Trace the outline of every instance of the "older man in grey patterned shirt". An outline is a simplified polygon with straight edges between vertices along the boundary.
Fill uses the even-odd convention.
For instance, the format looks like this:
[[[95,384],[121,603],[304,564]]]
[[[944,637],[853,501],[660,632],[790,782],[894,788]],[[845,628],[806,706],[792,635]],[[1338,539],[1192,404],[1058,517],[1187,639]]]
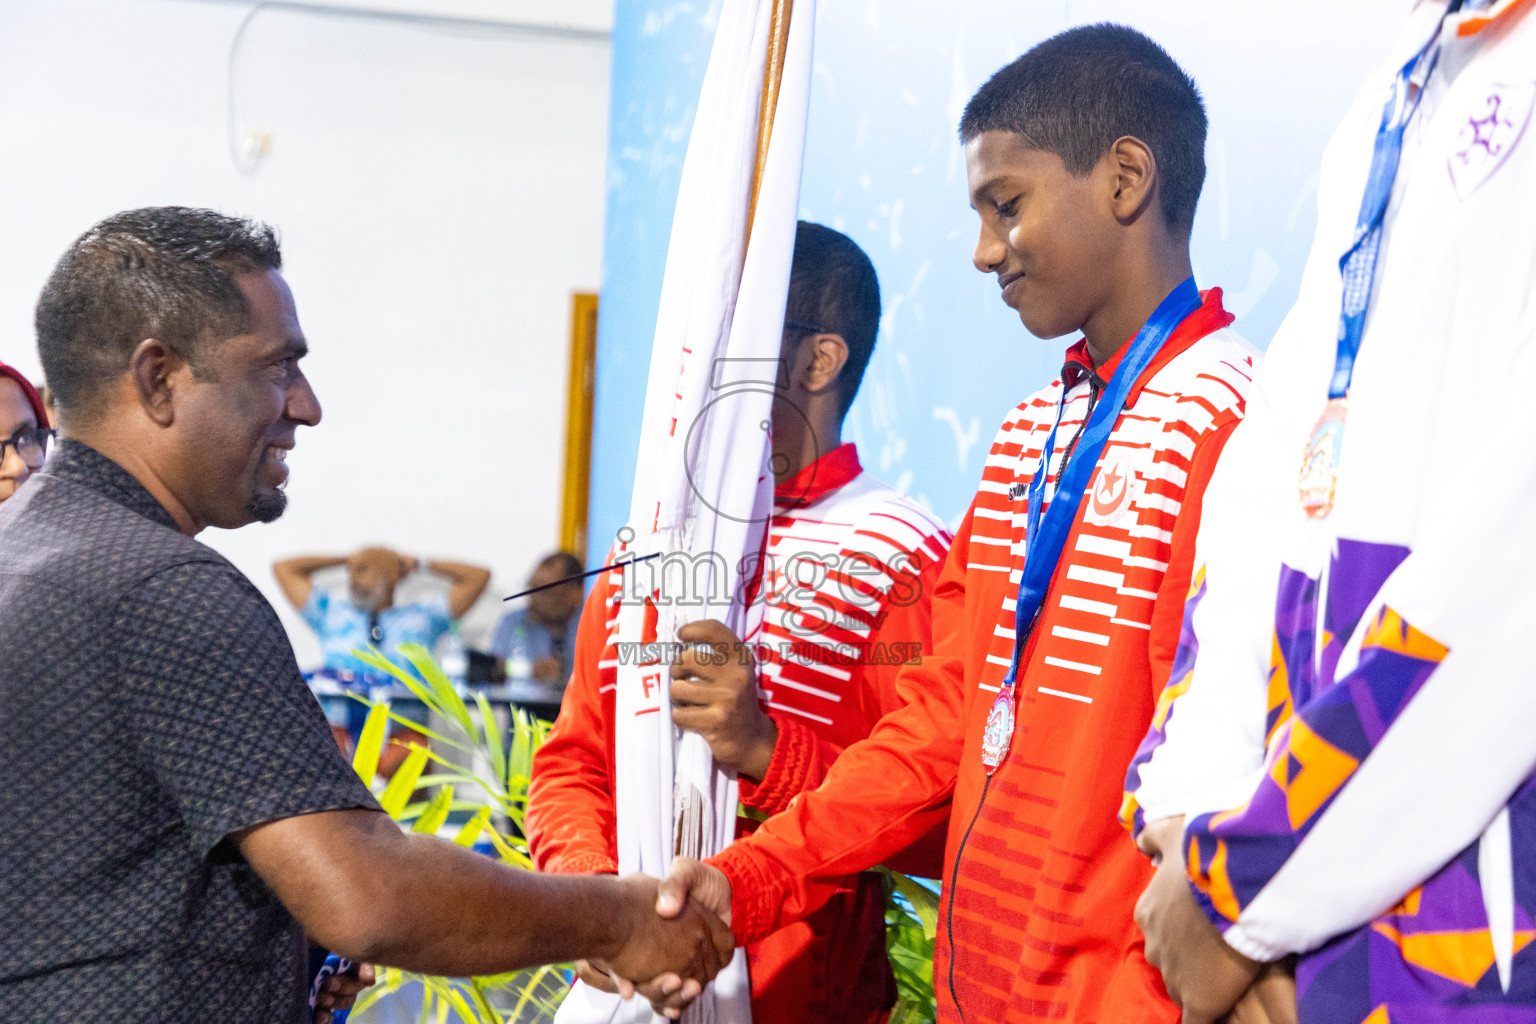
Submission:
[[[354,960],[442,974],[490,974],[539,963],[600,957],[623,977],[648,980],[647,995],[687,997],[732,955],[729,929],[697,907],[674,921],[656,916],[657,882],[645,878],[557,877],[521,872],[433,837],[405,834],[387,818],[338,754],[271,607],[233,565],[192,538],[207,526],[234,528],[280,516],[296,428],[318,424],[321,409],[298,363],[307,349],[270,228],[200,210],[157,208],[118,214],[84,234],[61,259],[39,299],[37,321],[41,359],[57,398],[63,440],[44,470],[0,510],[0,749],[7,753],[7,803],[0,827],[0,1013],[8,1023],[206,1020],[229,1024],[294,1023],[305,1019],[304,934]]]

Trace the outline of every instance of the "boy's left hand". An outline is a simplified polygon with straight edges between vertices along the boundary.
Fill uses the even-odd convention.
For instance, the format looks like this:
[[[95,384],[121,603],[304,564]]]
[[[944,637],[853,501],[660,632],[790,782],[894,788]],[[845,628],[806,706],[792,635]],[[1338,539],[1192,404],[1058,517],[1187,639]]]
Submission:
[[[354,1005],[357,995],[376,982],[376,971],[374,965],[359,963],[353,971],[328,977],[322,985],[313,1016],[313,1024],[331,1024],[332,1011],[349,1009]]]
[[[1181,856],[1164,856],[1152,880],[1136,905],[1135,919],[1146,938],[1145,954],[1148,962],[1161,970],[1168,995],[1183,1008],[1182,1024],[1210,1024],[1229,1012],[1246,992],[1263,965],[1245,957],[1231,948],[1197,905],[1190,889]]]
[[[684,644],[708,645],[712,650],[684,647],[672,664],[670,693],[673,709],[673,722],[677,727],[700,734],[708,743],[717,762],[758,783],[768,771],[778,734],[777,726],[762,709],[758,693],[755,659],[751,650],[723,624],[713,619],[683,625],[678,632],[678,640]]]

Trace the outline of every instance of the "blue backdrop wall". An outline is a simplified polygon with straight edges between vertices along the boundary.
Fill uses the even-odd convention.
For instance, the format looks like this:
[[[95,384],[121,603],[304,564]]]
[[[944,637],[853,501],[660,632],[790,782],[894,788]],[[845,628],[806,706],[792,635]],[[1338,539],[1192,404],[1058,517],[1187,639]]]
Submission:
[[[966,197],[963,152],[954,130],[965,101],[992,72],[1043,38],[1071,25],[1109,20],[1134,25],[1160,42],[1200,83],[1209,111],[1208,175],[1192,239],[1197,282],[1222,287],[1239,330],[1263,349],[1291,303],[1314,226],[1317,167],[1322,148],[1366,73],[1383,56],[1409,4],[1406,0],[1162,0],[1083,0],[1043,3],[1002,0],[821,0],[800,215],[846,231],[868,251],[880,275],[885,309],[875,354],[847,426],[867,469],[926,503],[952,525],[962,516],[979,478],[981,462],[1006,411],[1055,375],[1069,338],[1043,342],[1030,336],[970,260],[977,224]],[[720,0],[618,0],[613,35],[604,268],[599,324],[589,558],[599,558],[627,515],[652,334],[680,171]]]

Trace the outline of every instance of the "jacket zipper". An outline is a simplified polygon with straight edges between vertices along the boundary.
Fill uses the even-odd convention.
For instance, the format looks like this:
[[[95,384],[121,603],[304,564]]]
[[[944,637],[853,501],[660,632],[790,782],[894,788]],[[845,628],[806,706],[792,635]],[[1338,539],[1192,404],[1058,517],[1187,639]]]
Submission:
[[[1107,385],[1098,376],[1096,372],[1090,371],[1088,379],[1089,385],[1089,395],[1087,409],[1077,431],[1065,449],[1057,470],[1057,476],[1058,484],[1065,471],[1068,462],[1076,446],[1084,432],[1103,389]]]
[[[953,913],[958,875],[968,841],[983,809],[993,776],[987,775],[976,809],[957,849],[954,865],[950,875],[948,889],[949,897],[946,915],[946,929],[950,943],[949,971],[948,986],[957,1012],[963,1022],[966,1017],[955,986],[955,969],[956,953],[953,935]],[[1065,450],[1057,472],[1057,477],[1059,481],[1074,450],[1087,425],[1105,384],[1094,371],[1089,371],[1089,397],[1087,409],[1080,425]],[[1016,643],[1025,642],[1025,638],[1016,638]],[[1034,628],[1031,622],[1030,631]]]
[[[993,776],[988,775],[985,780],[983,790],[972,818],[966,829],[958,848],[948,887],[949,897],[946,918],[946,931],[950,940],[949,974],[948,982],[951,996],[960,1019],[964,1021],[965,1015],[955,987],[955,968],[956,952],[953,936],[953,911],[956,892],[956,882],[967,843],[982,810]]]

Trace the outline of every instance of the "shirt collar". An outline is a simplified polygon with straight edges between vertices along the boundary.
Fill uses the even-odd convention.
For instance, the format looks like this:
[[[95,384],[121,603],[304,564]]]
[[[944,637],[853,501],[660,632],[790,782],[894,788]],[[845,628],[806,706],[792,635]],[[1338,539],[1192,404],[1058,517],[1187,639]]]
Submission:
[[[136,478],[114,461],[82,442],[65,438],[56,444],[40,474],[77,483],[152,521],[174,530],[179,529],[173,517]]]
[[[828,452],[790,478],[775,486],[775,504],[780,507],[796,508],[812,504],[828,494],[846,485],[863,472],[854,444],[850,442]]]
[[[1088,350],[1086,337],[1080,339],[1067,350],[1061,376],[1063,383],[1069,391],[1086,378],[1093,378],[1101,388],[1112,376],[1129,344],[1123,345],[1100,367],[1096,367]]]
[[[1236,318],[1223,308],[1221,288],[1213,287],[1201,293],[1202,303],[1173,330],[1128,394],[1125,408],[1134,406],[1147,382],[1174,358],[1204,337],[1231,324]],[[1061,376],[1065,390],[1070,391],[1086,378],[1092,378],[1100,388],[1113,377],[1133,337],[1124,344],[1101,366],[1095,367],[1087,347],[1086,338],[1081,338],[1067,350]]]

